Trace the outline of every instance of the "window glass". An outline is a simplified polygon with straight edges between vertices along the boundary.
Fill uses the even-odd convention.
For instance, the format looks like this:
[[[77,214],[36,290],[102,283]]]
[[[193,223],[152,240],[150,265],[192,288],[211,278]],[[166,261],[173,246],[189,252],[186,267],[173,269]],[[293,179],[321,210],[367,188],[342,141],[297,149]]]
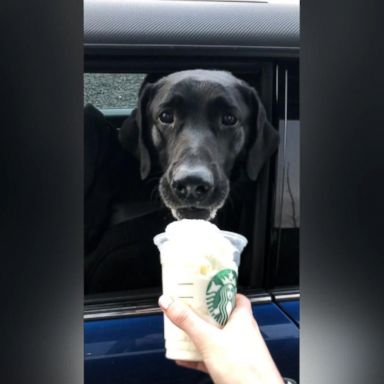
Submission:
[[[288,120],[286,124],[283,119],[279,121],[279,131],[282,135],[280,143],[280,147],[278,157],[278,164],[276,190],[276,203],[275,218],[274,222],[276,227],[285,228],[295,228],[300,227],[300,191],[299,187],[300,183],[300,167],[299,163],[300,155],[300,122],[297,120]]]
[[[130,73],[132,74],[104,73],[84,73],[84,104],[90,103],[100,109],[112,109],[133,108],[136,106],[138,93],[143,80],[146,74]]]
[[[282,63],[276,67],[275,81],[276,88],[276,122],[280,135],[280,140],[276,163],[275,199],[270,259],[269,264],[269,278],[268,285],[272,288],[295,287],[299,286],[299,246],[300,224],[300,135],[299,90],[299,66],[294,63]]]

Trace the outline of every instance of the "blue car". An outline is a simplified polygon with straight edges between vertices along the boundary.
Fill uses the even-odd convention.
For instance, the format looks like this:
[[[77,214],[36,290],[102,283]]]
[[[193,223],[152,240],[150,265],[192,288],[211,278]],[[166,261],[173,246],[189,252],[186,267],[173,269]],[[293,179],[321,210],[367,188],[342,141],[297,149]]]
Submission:
[[[84,0],[84,50],[85,56],[84,97],[86,106],[85,133],[85,146],[94,139],[87,129],[99,125],[108,129],[97,137],[99,147],[86,147],[85,230],[85,303],[84,324],[85,384],[160,383],[211,383],[207,374],[180,367],[165,358],[162,313],[157,303],[161,290],[161,277],[151,266],[159,261],[149,258],[156,250],[150,236],[154,211],[142,212],[137,225],[127,227],[126,218],[117,218],[113,214],[115,186],[103,190],[96,203],[93,199],[95,185],[121,178],[124,172],[116,171],[115,163],[110,163],[108,170],[94,160],[107,152],[124,121],[136,106],[138,92],[143,82],[175,71],[198,68],[227,70],[244,79],[258,90],[270,121],[280,135],[279,149],[264,166],[257,181],[247,186],[247,199],[234,206],[232,215],[227,219],[228,229],[245,234],[249,243],[243,254],[239,271],[239,292],[245,294],[252,302],[253,313],[269,349],[282,375],[299,382],[299,303],[300,299],[299,280],[300,177],[299,150],[300,125],[299,90],[299,3],[289,3],[246,1],[190,1],[176,0],[132,1]],[[135,259],[140,267],[130,268],[130,251],[142,256]],[[124,233],[124,243],[117,241],[117,233]]]

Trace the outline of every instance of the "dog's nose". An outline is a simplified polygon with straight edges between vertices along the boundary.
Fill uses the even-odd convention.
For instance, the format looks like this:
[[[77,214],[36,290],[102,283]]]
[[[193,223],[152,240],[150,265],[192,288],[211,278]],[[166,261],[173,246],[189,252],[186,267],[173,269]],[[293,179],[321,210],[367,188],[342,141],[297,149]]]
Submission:
[[[212,173],[208,169],[204,167],[199,167],[189,168],[183,167],[178,169],[173,178],[171,185],[174,192],[178,197],[178,198],[182,200],[191,202],[204,200],[210,193],[213,189],[214,182]]]

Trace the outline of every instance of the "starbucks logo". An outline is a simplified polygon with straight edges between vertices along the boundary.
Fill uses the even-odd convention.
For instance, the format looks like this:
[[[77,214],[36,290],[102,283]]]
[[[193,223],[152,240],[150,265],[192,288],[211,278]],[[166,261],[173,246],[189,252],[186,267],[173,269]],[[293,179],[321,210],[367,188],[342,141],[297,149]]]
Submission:
[[[213,277],[208,284],[206,294],[206,301],[210,315],[221,325],[225,325],[235,305],[235,298],[237,290],[237,273],[231,269],[223,269],[213,276]]]

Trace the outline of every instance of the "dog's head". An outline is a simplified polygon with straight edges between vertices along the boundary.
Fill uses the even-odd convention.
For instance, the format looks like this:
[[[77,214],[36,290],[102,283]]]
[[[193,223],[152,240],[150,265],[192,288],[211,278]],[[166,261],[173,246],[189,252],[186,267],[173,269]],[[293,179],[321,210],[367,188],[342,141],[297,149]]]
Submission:
[[[159,187],[161,198],[176,219],[191,218],[212,219],[223,205],[229,193],[231,172],[236,161],[242,161],[250,179],[255,180],[266,159],[274,152],[278,143],[278,135],[267,120],[265,110],[256,91],[243,81],[224,71],[198,70],[189,70],[171,74],[155,82],[144,85],[140,91],[138,107],[125,122],[120,131],[120,140],[123,146],[131,148],[132,132],[137,132],[137,147],[141,170],[142,180],[149,176],[154,160],[160,165],[162,172]]]

